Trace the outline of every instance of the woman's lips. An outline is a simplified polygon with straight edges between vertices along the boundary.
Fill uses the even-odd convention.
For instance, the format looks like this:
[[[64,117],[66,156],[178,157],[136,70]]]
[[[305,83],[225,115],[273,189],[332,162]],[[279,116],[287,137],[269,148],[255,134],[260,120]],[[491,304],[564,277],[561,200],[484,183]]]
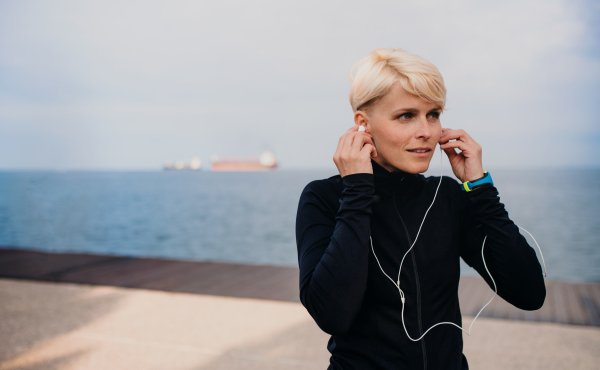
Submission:
[[[408,150],[407,151],[412,155],[420,158],[424,158],[428,157],[431,151],[431,149],[427,148],[417,148]]]

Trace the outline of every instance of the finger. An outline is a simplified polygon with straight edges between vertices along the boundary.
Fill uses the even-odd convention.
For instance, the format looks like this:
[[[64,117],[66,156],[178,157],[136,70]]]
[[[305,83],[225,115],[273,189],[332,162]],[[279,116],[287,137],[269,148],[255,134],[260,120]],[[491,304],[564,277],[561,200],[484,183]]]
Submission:
[[[355,135],[356,137],[357,132],[347,132],[344,136],[341,145],[342,152],[346,152],[346,151],[351,149],[354,139]]]
[[[455,148],[459,149],[464,153],[465,157],[468,157],[474,154],[474,148],[470,145],[462,141],[456,141],[450,142],[440,145],[440,148],[446,150],[446,149]]]
[[[453,148],[457,148],[461,150],[462,151],[468,150],[468,146],[465,142],[457,140],[456,141],[452,141],[444,143],[445,144],[440,144],[440,148],[446,150],[444,149]]]
[[[338,142],[338,145],[335,152],[334,151],[333,159],[336,164],[337,164],[338,161],[340,156],[341,150],[341,144],[340,146],[341,140],[339,144]]]
[[[378,157],[378,153],[376,148],[373,144],[373,147],[371,151],[371,153],[370,153],[372,158],[376,158]]]
[[[351,135],[353,131],[357,131],[357,128],[353,126],[349,129],[339,138],[338,143],[336,150],[334,154],[334,158],[339,158],[345,150],[345,148],[349,145],[351,145],[353,139]]]
[[[442,134],[439,141],[441,143],[446,143],[451,140],[457,140],[461,139],[461,136],[458,130],[447,129],[443,129],[445,130],[442,130]]]
[[[378,156],[377,151],[374,145],[368,143],[364,145],[360,152],[361,154],[365,153],[364,154],[369,156],[373,158],[375,158]]]
[[[465,142],[472,142],[473,140],[464,130],[460,129],[455,130],[449,129],[442,129],[442,134],[440,138],[440,143],[445,143],[449,141],[450,140],[459,140]]]
[[[339,138],[337,147],[335,152],[333,156],[334,163],[338,164],[338,162],[348,154],[348,152],[352,150],[352,146],[359,127],[358,125],[353,125]]]
[[[340,158],[343,160],[350,157],[353,150],[352,146],[356,135],[359,133],[355,131],[353,132],[347,132],[344,136],[340,146]]]
[[[457,151],[453,148],[448,148],[444,149],[443,150],[442,145],[440,145],[440,149],[444,151],[448,158],[450,162],[458,155],[456,152]]]
[[[366,147],[371,148],[369,153],[372,158],[376,158],[378,156],[377,151],[377,150],[371,137],[369,137],[365,140],[365,144],[362,149],[361,147],[361,152]]]
[[[339,155],[342,151],[344,145],[344,141],[346,137],[347,133],[343,134],[345,135],[340,136],[339,141],[338,139],[338,144],[335,151],[334,156]]]
[[[463,136],[464,131],[463,130],[443,129],[442,134],[439,141],[446,142],[450,140],[455,140],[464,139],[464,134]]]
[[[336,153],[341,148],[345,135],[345,134],[341,136],[340,136],[336,150]]]
[[[342,145],[342,156],[351,156],[353,152],[355,155],[362,149],[363,145],[367,142],[373,143],[370,135],[363,132],[352,132],[345,134],[348,136],[344,139],[344,143]]]
[[[353,134],[351,133],[355,133],[358,132],[358,125],[354,125],[346,131],[346,133],[340,137],[340,139],[338,143],[338,147],[341,143],[342,146],[347,146],[352,144],[353,140]]]
[[[360,151],[364,145],[364,144],[368,143],[372,145],[374,145],[374,144],[370,135],[363,132],[358,132],[355,137],[352,145],[352,149],[356,151]]]

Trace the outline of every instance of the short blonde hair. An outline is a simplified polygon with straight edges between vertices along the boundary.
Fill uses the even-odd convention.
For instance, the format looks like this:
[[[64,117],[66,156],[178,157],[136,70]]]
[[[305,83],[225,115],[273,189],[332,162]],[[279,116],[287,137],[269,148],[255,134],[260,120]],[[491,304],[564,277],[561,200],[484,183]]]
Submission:
[[[350,73],[350,103],[354,112],[367,109],[388,93],[395,83],[400,83],[405,90],[426,100],[436,104],[443,110],[445,106],[446,96],[446,90],[442,76],[437,68],[433,64],[418,56],[400,49],[377,49],[358,62],[352,69]]]

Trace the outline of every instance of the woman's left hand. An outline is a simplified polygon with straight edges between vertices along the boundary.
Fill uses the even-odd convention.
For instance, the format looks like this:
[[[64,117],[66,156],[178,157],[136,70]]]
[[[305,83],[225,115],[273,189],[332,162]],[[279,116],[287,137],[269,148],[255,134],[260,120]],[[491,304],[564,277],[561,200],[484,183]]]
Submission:
[[[456,130],[447,128],[443,128],[439,142],[440,148],[444,150],[448,157],[454,173],[461,182],[472,181],[484,176],[482,164],[482,147],[476,142],[462,129]],[[457,153],[454,148],[458,148],[461,152]],[[452,142],[448,140],[457,140]]]

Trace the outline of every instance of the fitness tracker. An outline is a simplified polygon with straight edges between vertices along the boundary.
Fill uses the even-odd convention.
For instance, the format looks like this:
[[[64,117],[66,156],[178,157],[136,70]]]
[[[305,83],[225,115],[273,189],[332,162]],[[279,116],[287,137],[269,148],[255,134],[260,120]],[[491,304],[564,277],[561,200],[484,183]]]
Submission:
[[[468,181],[463,183],[461,187],[461,190],[468,192],[473,190],[478,187],[485,184],[489,184],[494,185],[491,176],[488,171],[484,171],[484,176],[476,180],[470,182]]]

